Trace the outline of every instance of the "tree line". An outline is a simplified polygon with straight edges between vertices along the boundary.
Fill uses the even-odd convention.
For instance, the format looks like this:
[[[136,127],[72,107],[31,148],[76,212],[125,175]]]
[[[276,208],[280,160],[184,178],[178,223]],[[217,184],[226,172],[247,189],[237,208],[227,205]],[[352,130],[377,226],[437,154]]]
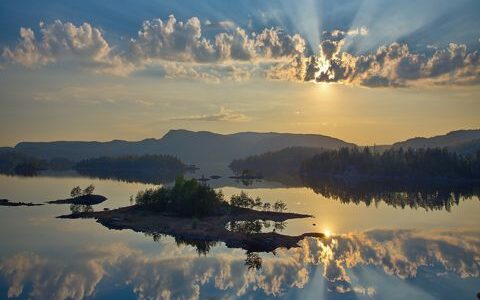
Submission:
[[[374,152],[370,148],[366,147],[362,149],[356,148],[342,148],[338,150],[327,150],[315,155],[311,158],[306,160],[302,163],[300,171],[302,175],[311,176],[326,174],[330,175],[351,176],[389,177],[408,178],[412,179],[417,178],[473,179],[480,179],[480,151],[472,155],[466,156],[451,152],[444,148],[427,148],[413,149],[393,148],[380,152]]]
[[[426,148],[414,149],[392,148],[375,152],[375,148],[359,147],[341,148],[337,150],[331,150],[316,148],[295,147],[262,154],[232,161],[230,167],[235,173],[244,170],[259,173],[268,179],[275,180],[279,178],[284,179],[290,176],[299,178],[306,177],[315,177],[321,175],[344,177],[364,177],[372,179],[377,178],[421,178],[430,179],[434,178],[457,179],[480,179],[480,151],[468,155],[464,155],[449,151],[445,148]]]

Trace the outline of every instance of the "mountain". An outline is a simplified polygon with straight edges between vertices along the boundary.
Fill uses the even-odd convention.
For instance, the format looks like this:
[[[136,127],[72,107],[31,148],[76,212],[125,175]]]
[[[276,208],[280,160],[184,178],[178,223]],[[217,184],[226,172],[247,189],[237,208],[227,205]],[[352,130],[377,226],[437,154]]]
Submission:
[[[6,153],[14,151],[14,148],[10,147],[0,147],[0,154]]]
[[[480,150],[480,129],[476,129],[472,130],[459,130],[450,132],[444,135],[440,135],[428,138],[422,137],[417,137],[393,144],[392,147],[399,148],[401,147],[406,148],[426,148],[445,147],[450,150],[462,153],[472,153]]]
[[[342,147],[352,147],[354,144],[330,137],[316,134],[266,133],[245,132],[225,135],[204,131],[197,132],[185,130],[171,130],[160,139],[147,139],[135,142],[116,140],[105,142],[90,142],[68,141],[46,142],[21,142],[15,146],[15,151],[45,159],[64,157],[75,161],[103,156],[113,156],[153,154],[168,154],[176,156],[186,163],[192,164],[219,163],[229,163],[235,159],[296,146],[335,149]]]
[[[232,161],[229,166],[235,173],[239,174],[244,170],[253,170],[251,171],[259,170],[262,176],[269,178],[285,174],[298,174],[300,170],[303,161],[305,161],[324,151],[322,148],[300,147],[290,147],[277,151],[273,151],[238,159]]]

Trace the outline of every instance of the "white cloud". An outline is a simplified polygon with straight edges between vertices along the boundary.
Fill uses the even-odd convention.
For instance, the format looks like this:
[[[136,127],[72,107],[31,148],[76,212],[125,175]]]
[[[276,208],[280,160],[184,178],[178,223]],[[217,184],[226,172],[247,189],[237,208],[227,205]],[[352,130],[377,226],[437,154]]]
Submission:
[[[212,122],[210,121],[219,122],[240,122],[249,120],[250,118],[245,115],[241,113],[236,112],[230,109],[226,108],[222,106],[218,113],[202,115],[184,117],[172,119],[172,120],[191,121],[205,121]]]
[[[323,40],[320,45],[320,54],[309,57],[296,58],[291,64],[279,64],[272,72],[286,74],[282,79],[295,80],[302,77],[304,81],[315,82],[323,82],[361,85],[373,87],[422,85],[427,84],[433,85],[456,84],[477,84],[480,80],[480,55],[478,50],[468,52],[466,45],[450,44],[449,48],[436,50],[431,56],[410,52],[408,45],[395,43],[388,46],[381,46],[376,52],[363,55],[353,55],[341,50],[343,39],[337,40]],[[300,59],[304,64],[298,63]],[[289,71],[289,67],[293,69]]]
[[[217,83],[226,80],[242,81],[260,75],[270,79],[315,82],[328,82],[369,86],[402,86],[431,84],[435,85],[458,84],[480,84],[480,55],[478,51],[469,51],[465,45],[451,43],[448,48],[435,50],[431,55],[411,52],[408,45],[395,43],[377,48],[376,52],[359,55],[354,55],[342,50],[348,38],[360,38],[368,34],[368,29],[363,26],[345,31],[337,30],[323,33],[318,55],[306,56],[306,41],[298,34],[290,35],[277,28],[267,28],[258,33],[250,33],[228,21],[213,23],[207,20],[203,23],[204,28],[214,28],[221,31],[209,39],[202,33],[202,23],[196,16],[183,22],[170,15],[167,20],[156,19],[151,21],[145,21],[137,36],[130,40],[128,49],[121,50],[107,42],[100,30],[87,23],[77,26],[57,20],[51,24],[40,24],[40,40],[30,28],[21,28],[19,41],[14,48],[6,47],[2,56],[8,61],[30,67],[40,67],[54,63],[71,63],[96,72],[123,75],[155,66],[162,68],[168,78],[187,78]]]
[[[41,40],[37,39],[32,29],[20,28],[20,40],[14,49],[6,47],[3,52],[3,57],[12,62],[21,64],[27,67],[38,67],[53,63],[60,61],[71,61],[79,64],[84,68],[93,69],[100,72],[119,72],[125,67],[121,58],[113,53],[112,48],[104,38],[100,29],[93,27],[87,23],[77,26],[69,22],[63,23],[59,20],[47,25],[40,23]]]

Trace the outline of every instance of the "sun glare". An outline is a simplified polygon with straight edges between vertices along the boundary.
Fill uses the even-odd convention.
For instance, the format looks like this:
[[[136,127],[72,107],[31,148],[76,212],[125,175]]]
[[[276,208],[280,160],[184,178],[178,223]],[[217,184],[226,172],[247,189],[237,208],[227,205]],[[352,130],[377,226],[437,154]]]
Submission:
[[[327,228],[326,228],[324,229],[323,230],[323,234],[326,235],[324,236],[328,238],[332,236],[333,233],[332,233],[331,229]]]

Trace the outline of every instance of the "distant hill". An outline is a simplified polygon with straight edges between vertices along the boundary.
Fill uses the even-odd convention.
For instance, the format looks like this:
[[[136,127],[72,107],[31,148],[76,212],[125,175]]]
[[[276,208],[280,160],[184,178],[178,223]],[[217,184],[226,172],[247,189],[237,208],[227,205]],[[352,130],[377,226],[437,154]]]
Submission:
[[[54,158],[65,158],[74,161],[104,156],[111,157],[130,155],[163,154],[174,155],[187,164],[201,164],[211,166],[215,164],[228,165],[232,160],[293,147],[336,149],[343,147],[352,147],[356,145],[332,137],[315,134],[267,133],[246,132],[231,134],[219,134],[205,131],[171,130],[160,139],[147,139],[139,141],[131,141],[115,140],[107,142],[62,141],[52,142],[21,142],[13,148],[0,148],[0,153],[14,150],[23,154],[47,160]],[[480,149],[480,130],[457,130],[450,133],[429,138],[415,138],[393,144],[392,147],[416,148],[427,147],[446,147],[450,150],[466,154],[475,152]],[[389,146],[382,146],[385,150]],[[381,147],[377,146],[377,150]]]
[[[0,154],[6,153],[14,151],[14,148],[10,147],[0,147]]]
[[[240,174],[243,170],[260,171],[261,175],[270,178],[274,178],[278,176],[282,176],[285,174],[298,174],[303,161],[310,159],[325,150],[321,148],[301,147],[290,147],[277,151],[273,151],[251,156],[244,158],[233,160],[229,166],[235,173]]]
[[[480,150],[480,139],[476,139],[470,141],[457,144],[453,146],[450,146],[449,149],[458,153],[464,154],[468,154],[475,153]]]
[[[450,132],[444,135],[440,135],[428,138],[422,137],[418,137],[406,140],[402,142],[398,142],[392,145],[392,147],[397,148],[403,147],[404,148],[434,148],[438,147],[442,148],[445,147],[452,151],[454,151],[466,154],[475,152],[480,150],[480,129],[473,130],[459,130]]]
[[[160,139],[147,139],[135,142],[116,140],[108,142],[89,142],[69,141],[47,142],[21,142],[15,146],[15,150],[25,154],[47,159],[62,157],[77,161],[84,159],[106,156],[113,157],[127,155],[162,154],[168,154],[176,156],[186,163],[229,163],[234,159],[246,157],[271,151],[275,151],[294,146],[309,147],[329,149],[337,149],[341,147],[352,147],[354,144],[323,135],[312,134],[266,133],[245,132],[225,135],[203,131],[197,132],[185,130],[171,130]]]

